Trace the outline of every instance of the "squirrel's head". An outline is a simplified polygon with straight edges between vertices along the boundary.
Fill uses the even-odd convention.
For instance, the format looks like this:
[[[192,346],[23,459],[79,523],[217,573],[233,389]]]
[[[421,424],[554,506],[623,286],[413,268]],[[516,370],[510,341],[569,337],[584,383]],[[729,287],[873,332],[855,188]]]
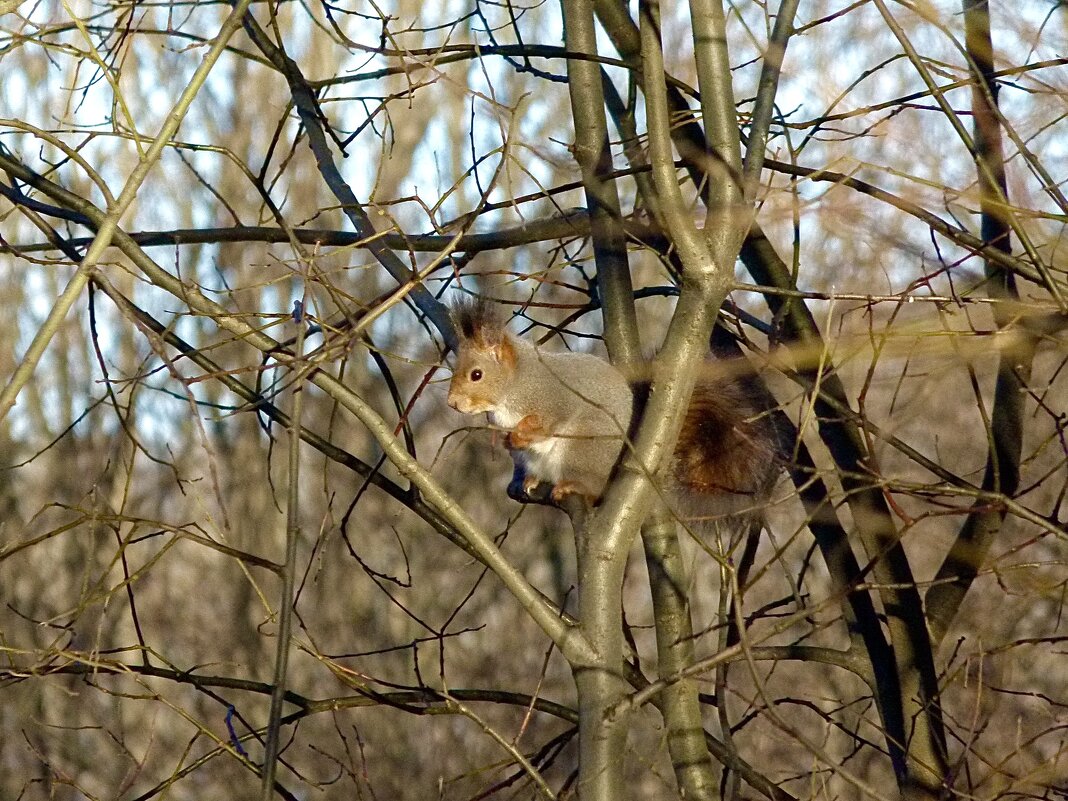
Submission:
[[[461,301],[450,310],[459,340],[447,401],[451,407],[465,414],[491,412],[502,406],[514,379],[517,356],[515,344],[506,330],[495,307],[487,301],[478,298]]]

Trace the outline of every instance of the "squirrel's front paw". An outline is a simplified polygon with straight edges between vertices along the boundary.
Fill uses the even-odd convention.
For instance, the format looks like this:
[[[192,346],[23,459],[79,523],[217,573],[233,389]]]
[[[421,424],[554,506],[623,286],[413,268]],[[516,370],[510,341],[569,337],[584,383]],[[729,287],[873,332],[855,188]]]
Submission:
[[[521,419],[513,430],[508,433],[506,439],[506,447],[510,450],[526,450],[534,443],[546,438],[545,430],[541,420],[535,413]]]
[[[505,446],[509,451],[526,450],[532,442],[515,431],[509,431],[505,437]]]

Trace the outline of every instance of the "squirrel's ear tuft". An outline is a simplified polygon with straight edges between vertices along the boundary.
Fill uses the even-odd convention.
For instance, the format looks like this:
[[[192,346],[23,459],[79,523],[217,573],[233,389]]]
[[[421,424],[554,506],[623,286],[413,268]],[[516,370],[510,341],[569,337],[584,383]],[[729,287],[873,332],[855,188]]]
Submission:
[[[504,328],[499,310],[494,303],[482,297],[469,296],[460,299],[451,305],[450,313],[460,339],[483,344],[494,344],[501,340]]]

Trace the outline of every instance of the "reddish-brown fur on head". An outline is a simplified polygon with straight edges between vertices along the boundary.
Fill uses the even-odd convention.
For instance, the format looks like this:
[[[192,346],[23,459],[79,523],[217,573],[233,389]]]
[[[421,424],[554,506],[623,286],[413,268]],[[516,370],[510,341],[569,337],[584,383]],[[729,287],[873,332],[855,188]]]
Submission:
[[[469,298],[456,303],[450,311],[459,341],[448,398],[449,405],[467,414],[499,411],[508,396],[515,378],[515,370],[518,359],[516,344],[508,334],[496,306],[482,298]]]

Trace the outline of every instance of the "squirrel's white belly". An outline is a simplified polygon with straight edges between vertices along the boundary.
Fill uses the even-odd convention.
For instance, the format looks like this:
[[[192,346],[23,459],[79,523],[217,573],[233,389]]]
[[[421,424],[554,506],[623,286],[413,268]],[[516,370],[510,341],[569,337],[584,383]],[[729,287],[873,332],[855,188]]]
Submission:
[[[551,437],[542,441],[532,443],[527,450],[527,467],[529,472],[544,481],[555,483],[562,479],[563,466],[566,462],[566,452],[569,444],[566,438]]]

